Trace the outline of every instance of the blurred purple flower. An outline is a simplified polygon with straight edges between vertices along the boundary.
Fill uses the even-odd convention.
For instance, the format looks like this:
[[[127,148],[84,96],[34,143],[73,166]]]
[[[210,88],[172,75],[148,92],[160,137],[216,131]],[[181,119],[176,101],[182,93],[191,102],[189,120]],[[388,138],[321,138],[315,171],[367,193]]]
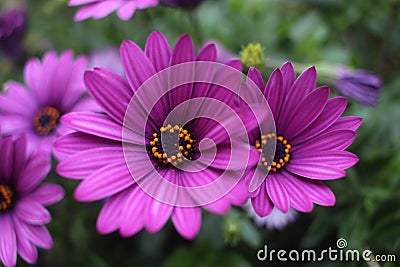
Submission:
[[[133,15],[136,9],[145,9],[149,7],[157,6],[160,0],[70,0],[68,4],[70,6],[79,6],[84,5],[76,13],[74,17],[74,21],[81,21],[89,18],[98,19],[108,16],[111,13],[117,10],[117,14],[120,19],[125,20],[129,20]]]
[[[292,63],[287,62],[272,73],[266,85],[259,71],[253,67],[249,68],[248,78],[255,82],[263,93],[270,106],[276,125],[276,134],[267,131],[262,136],[258,128],[250,132],[250,141],[261,154],[261,159],[257,167],[253,169],[250,176],[252,180],[246,179],[250,185],[255,180],[263,183],[255,189],[251,200],[255,211],[262,217],[270,214],[275,206],[285,214],[291,207],[303,212],[311,212],[315,203],[324,206],[332,206],[335,202],[335,197],[332,191],[321,181],[337,179],[346,176],[345,169],[349,168],[358,162],[358,157],[350,152],[344,151],[354,140],[356,136],[355,131],[361,123],[361,117],[340,117],[345,110],[347,102],[344,97],[339,97],[328,99],[330,92],[327,86],[316,87],[317,75],[314,67],[310,67],[297,77]],[[270,143],[275,144],[275,155],[271,158],[267,147]]]
[[[355,100],[359,102],[364,105],[376,105],[378,102],[379,94],[382,86],[382,82],[379,76],[373,74],[365,70],[351,70],[345,67],[341,67],[337,72],[337,80],[335,84],[336,89],[342,94]]]
[[[56,52],[52,51],[45,54],[42,61],[36,58],[29,60],[25,66],[24,75],[26,86],[14,81],[10,81],[6,83],[4,93],[0,95],[0,127],[5,135],[16,135],[27,134],[29,151],[35,151],[39,149],[43,153],[50,155],[52,151],[52,145],[55,138],[71,131],[73,131],[58,121],[62,115],[73,111],[94,110],[98,110],[98,106],[90,98],[85,96],[86,89],[83,82],[83,73],[87,65],[87,57],[81,56],[74,60],[72,51],[67,51],[63,53],[58,57]],[[54,155],[58,158],[63,155]]]
[[[0,15],[0,50],[9,58],[15,61],[21,58],[24,53],[23,42],[25,31],[26,26],[25,11],[21,9],[14,8]]]
[[[194,8],[200,4],[203,0],[160,0],[160,3],[163,3],[174,7],[178,7],[187,9],[191,9]]]
[[[41,183],[50,171],[51,165],[50,158],[40,152],[29,155],[26,151],[26,139],[24,135],[13,141],[12,137],[0,138],[0,260],[6,267],[15,266],[17,259],[17,252],[27,263],[34,264],[37,260],[37,253],[36,246],[40,247],[44,249],[49,249],[54,245],[50,234],[44,225],[51,221],[51,215],[45,207],[57,202],[63,197],[64,193],[63,189],[58,185],[47,183]]]
[[[284,229],[287,225],[296,220],[298,216],[298,212],[294,209],[290,208],[288,212],[284,213],[278,209],[279,208],[274,207],[271,213],[264,217],[259,216],[254,210],[253,206],[251,205],[251,201],[248,201],[243,207],[248,213],[249,217],[253,219],[255,224],[259,227],[265,227],[270,230],[280,230]]]
[[[92,52],[89,56],[89,65],[88,69],[97,68],[99,67],[104,68],[110,70],[119,75],[123,76],[124,74],[121,62],[119,55],[120,53],[118,48],[114,47],[108,47],[108,48],[101,50],[96,50]]]

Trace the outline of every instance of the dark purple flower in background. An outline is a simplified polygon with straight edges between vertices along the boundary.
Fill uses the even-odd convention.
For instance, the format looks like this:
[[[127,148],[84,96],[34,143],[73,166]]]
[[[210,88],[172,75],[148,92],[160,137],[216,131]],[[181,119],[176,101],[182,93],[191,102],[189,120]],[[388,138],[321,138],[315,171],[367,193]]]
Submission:
[[[26,26],[25,11],[21,9],[11,9],[4,13],[0,14],[0,48],[1,52],[5,54],[9,58],[14,61],[20,59],[24,52],[23,44],[23,40]]]
[[[44,207],[58,202],[63,197],[64,193],[63,189],[59,185],[41,182],[46,177],[50,170],[51,166],[50,158],[40,153],[28,154],[26,150],[26,139],[24,135],[13,141],[12,137],[0,138],[0,260],[6,267],[15,266],[17,259],[17,252],[27,263],[34,264],[37,260],[37,253],[36,246],[46,249],[50,249],[53,245],[52,237],[44,225],[51,221],[51,216],[49,211]]]
[[[368,71],[364,70],[351,70],[345,67],[341,67],[337,72],[337,80],[335,84],[336,89],[342,94],[353,99],[357,101],[364,105],[375,105],[378,103],[379,95],[382,86],[382,82],[379,76],[375,75]]]
[[[191,9],[196,7],[204,0],[161,0],[160,3],[166,4],[174,7],[178,7],[187,9]]]

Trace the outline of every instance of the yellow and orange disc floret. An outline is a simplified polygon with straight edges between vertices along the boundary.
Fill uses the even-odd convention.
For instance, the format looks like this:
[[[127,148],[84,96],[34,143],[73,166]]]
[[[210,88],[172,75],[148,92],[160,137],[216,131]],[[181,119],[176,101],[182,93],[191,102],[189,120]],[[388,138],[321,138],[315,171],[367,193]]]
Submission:
[[[269,171],[276,172],[284,167],[290,160],[291,155],[290,152],[291,146],[287,140],[281,135],[276,136],[273,132],[269,134],[260,136],[262,138],[255,141],[255,146],[261,155],[261,160],[258,166],[263,166]],[[263,146],[267,145],[267,143],[275,141],[276,139],[276,147],[274,156],[267,155],[263,151]]]
[[[13,192],[9,186],[0,184],[0,213],[6,211],[12,207],[13,203],[14,196]]]

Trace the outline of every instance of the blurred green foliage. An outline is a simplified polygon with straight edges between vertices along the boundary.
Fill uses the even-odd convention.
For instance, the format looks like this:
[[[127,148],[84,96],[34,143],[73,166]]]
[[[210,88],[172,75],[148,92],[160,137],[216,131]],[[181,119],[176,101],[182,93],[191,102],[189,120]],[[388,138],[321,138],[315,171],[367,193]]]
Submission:
[[[270,263],[257,261],[256,252],[266,244],[273,249],[313,249],[320,250],[335,247],[337,238],[345,238],[348,242],[348,248],[361,250],[368,249],[378,254],[395,254],[400,261],[400,141],[400,0],[207,0],[196,10],[190,11],[178,10],[164,6],[139,11],[127,22],[121,21],[113,14],[101,20],[91,20],[75,23],[72,18],[76,8],[67,7],[67,0],[32,0],[28,1],[2,0],[0,6],[4,7],[13,4],[27,4],[28,27],[25,45],[27,50],[25,59],[35,56],[41,56],[47,50],[54,49],[58,51],[73,49],[77,55],[113,45],[118,47],[123,39],[130,39],[143,46],[149,33],[156,29],[162,31],[173,45],[178,36],[186,32],[194,38],[197,47],[212,38],[236,53],[249,42],[259,42],[264,46],[267,59],[291,60],[311,65],[321,63],[341,63],[356,68],[368,69],[382,76],[384,83],[379,105],[375,107],[364,107],[350,100],[347,114],[360,116],[364,119],[356,140],[350,149],[360,157],[360,163],[348,171],[348,176],[340,180],[327,182],[337,196],[337,204],[333,207],[316,207],[311,214],[302,214],[297,221],[282,231],[269,231],[264,228],[257,228],[240,208],[234,208],[224,218],[204,212],[201,232],[194,241],[186,241],[180,237],[169,222],[163,230],[155,234],[142,232],[132,238],[121,238],[118,233],[103,236],[95,233],[96,218],[102,203],[78,203],[73,200],[72,193],[77,183],[51,174],[49,180],[62,184],[67,192],[65,200],[50,208],[53,218],[48,227],[54,239],[54,249],[40,252],[38,266],[91,266],[96,267],[119,266],[173,266],[230,267],[265,266]],[[23,62],[13,63],[1,56],[0,61],[0,83],[12,79],[22,81]],[[338,262],[297,263],[306,266],[368,266],[363,260],[359,262]],[[274,262],[272,266],[293,266],[292,262]],[[26,266],[20,258],[18,266]],[[381,266],[395,266],[392,262]]]

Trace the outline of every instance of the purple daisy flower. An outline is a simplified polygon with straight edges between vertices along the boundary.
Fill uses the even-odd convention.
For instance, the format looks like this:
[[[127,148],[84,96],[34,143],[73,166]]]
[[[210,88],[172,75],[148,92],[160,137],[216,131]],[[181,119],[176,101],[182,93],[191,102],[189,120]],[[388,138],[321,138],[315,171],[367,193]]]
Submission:
[[[74,19],[76,21],[81,21],[89,18],[98,19],[108,16],[111,13],[117,10],[117,14],[120,19],[125,20],[129,20],[133,15],[136,9],[145,9],[149,7],[157,6],[160,0],[70,0],[68,4],[71,6],[78,6],[85,5],[76,12]]]
[[[9,58],[13,60],[19,59],[24,53],[23,48],[23,39],[25,32],[26,24],[25,15],[25,11],[18,9],[11,9],[5,13],[0,15],[0,50]]]
[[[379,95],[382,85],[381,78],[365,70],[351,70],[345,67],[341,67],[337,72],[337,80],[335,86],[340,93],[357,101],[364,105],[376,105],[378,102]]]
[[[50,159],[43,154],[39,153],[29,155],[26,150],[26,137],[20,137],[13,141],[12,137],[0,138],[0,245],[0,260],[6,267],[15,266],[17,259],[17,253],[27,262],[31,264],[35,263],[37,259],[37,253],[36,246],[46,249],[50,249],[53,244],[52,239],[44,224],[51,222],[51,215],[45,207],[59,201],[64,195],[63,189],[57,185],[49,183],[41,183],[50,171],[51,165]]]
[[[118,229],[123,236],[131,236],[143,228],[152,233],[159,231],[171,217],[174,226],[183,238],[191,239],[197,235],[201,224],[201,206],[209,211],[219,214],[226,213],[231,205],[242,205],[249,196],[243,182],[235,183],[228,177],[236,175],[250,147],[235,142],[236,161],[230,158],[231,151],[228,133],[215,121],[205,118],[194,119],[187,122],[185,118],[204,110],[225,116],[218,104],[191,104],[186,106],[181,104],[207,97],[230,106],[235,102],[235,94],[222,88],[207,84],[184,84],[173,89],[163,96],[148,113],[139,106],[147,104],[151,99],[162,95],[159,87],[168,86],[168,81],[162,83],[162,74],[169,70],[174,66],[183,66],[176,76],[168,76],[169,80],[192,77],[192,65],[183,63],[202,62],[215,62],[217,55],[215,45],[211,44],[204,47],[195,55],[193,41],[187,34],[180,37],[172,52],[165,37],[160,32],[153,32],[147,40],[144,53],[134,42],[124,41],[121,47],[121,59],[127,80],[105,69],[97,69],[85,73],[85,82],[93,98],[103,107],[107,114],[73,113],[62,116],[62,122],[79,131],[65,136],[56,141],[55,148],[71,155],[57,166],[57,172],[62,176],[83,180],[75,191],[75,198],[80,201],[94,201],[106,198],[105,204],[98,218],[97,225],[99,233],[109,233]],[[210,166],[196,172],[185,171],[184,167],[198,161],[205,159],[214,158]],[[205,193],[202,187],[217,180],[222,181],[218,192],[209,191]],[[241,134],[246,133],[246,128],[240,128],[228,117],[225,125]],[[204,203],[204,197],[221,193],[229,190],[211,202]],[[207,146],[205,140],[213,140],[217,149],[216,155]],[[259,157],[258,152],[248,156],[251,163],[256,166]],[[241,66],[239,61],[232,61],[223,66],[229,68]],[[226,179],[220,178],[228,166],[232,168]],[[178,112],[170,122],[165,118],[174,111]],[[135,103],[133,98],[140,94],[144,97]],[[190,188],[186,191],[180,190],[179,186]],[[204,69],[201,74],[207,73],[210,69]],[[240,82],[240,71],[234,70],[239,73],[238,80]],[[200,188],[202,194],[194,188]],[[138,89],[146,85],[146,89]]]
[[[296,79],[295,71],[292,64],[289,62],[273,72],[265,86],[261,75],[256,68],[250,68],[248,78],[255,82],[263,93],[269,104],[276,123],[276,134],[265,131],[262,136],[259,130],[250,131],[250,141],[261,154],[261,159],[257,167],[250,170],[246,179],[253,194],[251,199],[253,207],[259,216],[268,216],[275,206],[284,213],[288,212],[291,207],[303,212],[310,212],[313,208],[313,203],[325,206],[335,205],[335,197],[332,191],[320,180],[328,180],[337,179],[345,176],[344,170],[354,165],[358,160],[357,156],[344,150],[352,143],[356,136],[355,131],[361,123],[361,117],[340,117],[348,103],[344,97],[339,97],[328,99],[330,91],[326,85],[315,89],[317,77],[315,67],[308,68]],[[269,156],[265,147],[272,142],[276,144],[274,157]],[[256,187],[251,184],[257,181]]]
[[[161,3],[169,5],[174,7],[178,7],[186,9],[191,9],[196,7],[204,0],[160,0]]]
[[[52,144],[56,137],[72,131],[59,122],[59,118],[64,114],[74,111],[97,110],[98,106],[89,98],[84,95],[86,91],[83,81],[83,72],[87,63],[86,57],[81,56],[74,60],[72,51],[66,51],[59,56],[54,52],[49,52],[44,55],[42,62],[37,59],[32,59],[25,65],[24,74],[26,86],[14,81],[10,81],[5,84],[4,94],[0,94],[0,124],[4,135],[16,135],[27,134],[28,141],[28,149],[30,152],[39,149],[43,153],[49,154],[52,150]],[[59,158],[61,154],[55,156]]]

